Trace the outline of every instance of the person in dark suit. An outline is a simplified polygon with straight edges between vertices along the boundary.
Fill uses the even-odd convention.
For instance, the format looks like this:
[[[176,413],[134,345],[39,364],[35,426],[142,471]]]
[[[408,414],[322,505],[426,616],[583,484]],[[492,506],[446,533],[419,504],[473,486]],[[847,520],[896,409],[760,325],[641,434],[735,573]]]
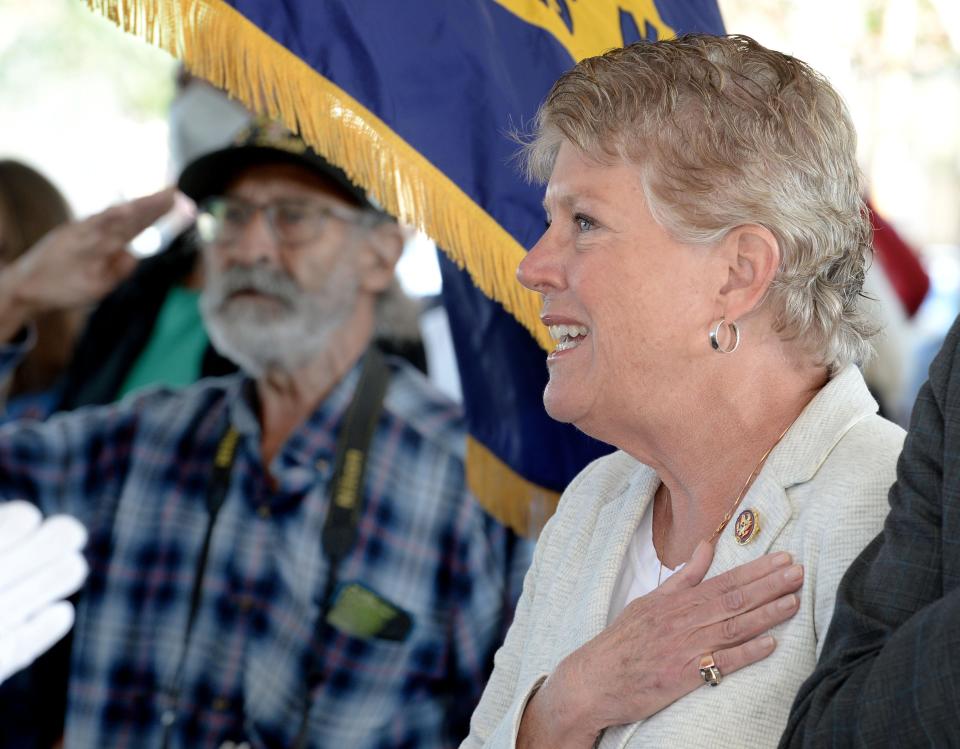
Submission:
[[[960,469],[960,317],[949,332],[917,400],[889,499],[891,509],[882,533],[854,561],[839,585],[836,607],[817,669],[800,689],[780,747],[943,747],[960,745]]]

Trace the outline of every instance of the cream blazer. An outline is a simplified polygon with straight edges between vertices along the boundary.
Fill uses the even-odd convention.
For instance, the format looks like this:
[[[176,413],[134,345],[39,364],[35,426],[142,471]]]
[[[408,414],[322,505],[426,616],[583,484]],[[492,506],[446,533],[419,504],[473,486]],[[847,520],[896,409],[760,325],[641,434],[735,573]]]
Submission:
[[[798,688],[813,669],[832,615],[837,584],[851,561],[879,531],[887,511],[887,492],[895,477],[895,465],[905,433],[877,415],[877,406],[855,366],[841,370],[811,401],[773,451],[739,508],[759,512],[760,531],[748,545],[737,545],[733,536],[736,514],[718,540],[709,578],[772,551],[785,550],[806,567],[798,614],[772,631],[778,644],[774,653],[762,662],[725,677],[719,688],[701,687],[645,721],[606,729],[597,745],[603,749],[626,747],[776,747]],[[495,658],[495,668],[471,721],[471,733],[460,747],[513,747],[523,710],[534,686],[553,670],[561,659],[605,629],[613,590],[632,537],[660,481],[653,470],[621,451],[593,462],[577,476],[564,493],[556,513],[541,534],[511,629]]]

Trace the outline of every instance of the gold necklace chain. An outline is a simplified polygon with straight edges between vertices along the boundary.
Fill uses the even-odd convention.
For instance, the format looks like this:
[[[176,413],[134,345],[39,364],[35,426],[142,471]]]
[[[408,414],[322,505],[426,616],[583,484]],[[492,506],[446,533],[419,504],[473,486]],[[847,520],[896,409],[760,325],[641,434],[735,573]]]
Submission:
[[[759,461],[743,485],[732,505],[726,513],[719,524],[716,529],[706,542],[712,543],[726,527],[743,498],[750,484],[760,471],[767,458],[773,450],[779,443],[791,426],[789,424],[761,457]],[[658,559],[660,565],[658,575],[657,587],[660,587],[663,568],[663,563]],[[669,495],[669,489],[667,491]]]
[[[708,543],[712,543],[724,529],[729,522],[744,496],[753,479],[757,476],[769,455],[789,429],[789,425],[761,457],[759,461],[747,479],[730,508],[724,516],[720,523],[708,540]]]

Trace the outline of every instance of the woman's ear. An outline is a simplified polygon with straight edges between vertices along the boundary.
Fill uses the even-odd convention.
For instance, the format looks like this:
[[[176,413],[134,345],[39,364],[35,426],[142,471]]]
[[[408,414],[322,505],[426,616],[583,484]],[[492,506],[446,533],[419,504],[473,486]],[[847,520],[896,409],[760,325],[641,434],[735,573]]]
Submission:
[[[361,267],[361,287],[374,294],[384,291],[389,286],[395,275],[395,268],[402,253],[406,238],[404,229],[394,221],[384,221],[369,230],[366,238]]]
[[[762,302],[780,266],[781,255],[778,241],[770,230],[758,224],[744,224],[730,231],[721,243],[721,255],[726,258],[728,275],[726,282],[720,290],[720,302],[725,319],[738,320],[755,310]]]

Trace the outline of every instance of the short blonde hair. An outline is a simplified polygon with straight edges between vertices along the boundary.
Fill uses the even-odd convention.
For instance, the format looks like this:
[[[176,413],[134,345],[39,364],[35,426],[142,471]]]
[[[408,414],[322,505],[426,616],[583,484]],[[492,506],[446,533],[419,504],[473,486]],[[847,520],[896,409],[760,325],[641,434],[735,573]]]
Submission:
[[[568,141],[597,158],[618,158],[638,166],[651,215],[681,243],[714,244],[740,224],[759,224],[773,232],[783,257],[765,303],[775,305],[776,331],[784,338],[798,340],[832,372],[851,362],[864,361],[872,351],[868,340],[876,331],[859,304],[872,237],[856,160],[856,136],[844,103],[827,81],[802,61],[768,49],[746,36],[691,35],[663,42],[641,42],[581,61],[557,81],[540,109],[522,154],[529,178],[545,182],[549,178],[561,142]]]

